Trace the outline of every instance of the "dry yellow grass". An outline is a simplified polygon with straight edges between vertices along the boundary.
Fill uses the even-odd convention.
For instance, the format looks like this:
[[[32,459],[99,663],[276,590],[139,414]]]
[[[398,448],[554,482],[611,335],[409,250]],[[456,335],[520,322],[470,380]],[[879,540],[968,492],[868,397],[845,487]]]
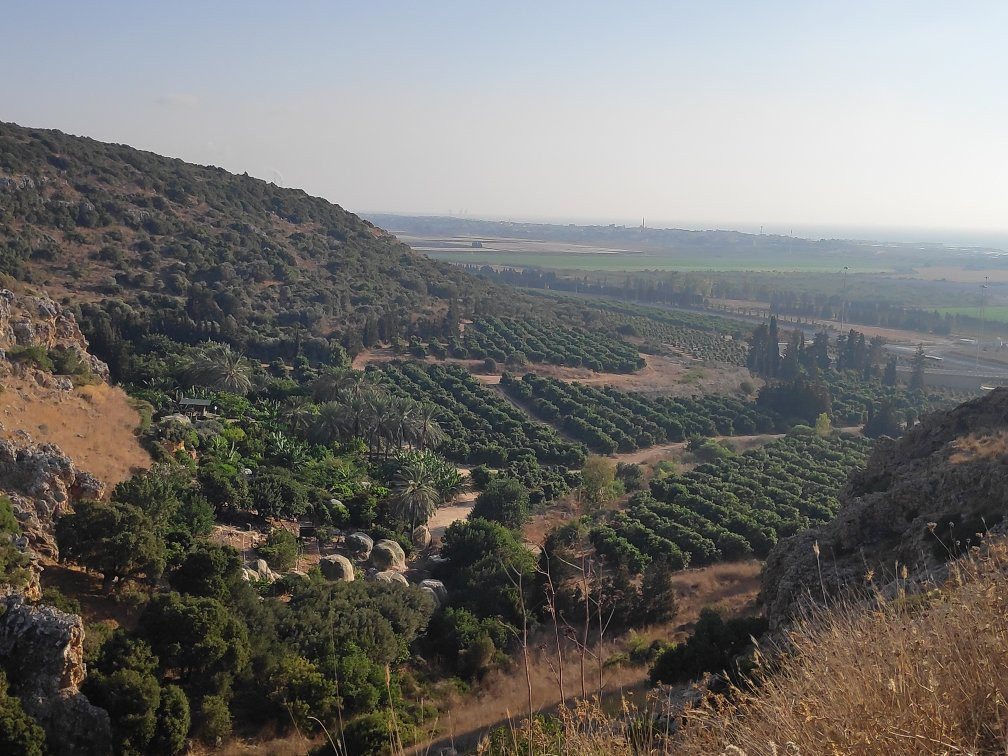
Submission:
[[[150,467],[150,455],[144,450],[135,434],[141,420],[122,389],[104,384],[87,385],[70,392],[44,388],[25,378],[7,377],[2,380],[4,389],[0,394],[0,437],[15,438],[18,430],[25,431],[35,443],[55,443],[78,467],[95,475],[109,488],[130,476],[135,470]]]
[[[1005,754],[1008,750],[1008,543],[1002,540],[973,551],[949,567],[949,578],[943,585],[910,595],[898,590],[891,601],[876,595],[860,604],[849,602],[796,624],[788,635],[788,652],[771,663],[758,659],[760,685],[707,696],[673,716],[680,726],[669,728],[670,701],[654,694],[643,712],[628,706],[614,715],[603,712],[594,702],[579,702],[574,710],[561,710],[552,722],[522,720],[483,740],[477,753],[486,755],[581,756],[647,756],[689,754],[733,756],[775,756],[787,754],[883,754],[893,756],[928,754]]]
[[[791,651],[754,691],[734,691],[731,697],[713,696],[686,712],[686,722],[673,749],[677,753],[711,754],[850,753],[896,756],[927,753],[964,754],[1005,753],[1008,740],[1008,547],[1004,541],[990,545],[982,556],[979,549],[950,566],[950,577],[942,587],[920,594],[883,601],[871,609],[848,605],[799,624],[790,632]]]

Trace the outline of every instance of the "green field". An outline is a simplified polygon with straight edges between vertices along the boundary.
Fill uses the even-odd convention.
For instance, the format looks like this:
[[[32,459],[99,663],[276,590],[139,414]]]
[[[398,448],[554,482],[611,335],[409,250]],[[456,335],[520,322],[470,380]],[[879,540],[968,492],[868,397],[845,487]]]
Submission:
[[[837,264],[822,262],[807,264],[798,264],[780,259],[750,260],[734,259],[714,260],[700,256],[667,257],[638,254],[600,253],[568,253],[472,252],[454,252],[424,251],[430,258],[451,263],[524,267],[535,267],[558,270],[641,271],[649,270],[668,271],[736,271],[783,272],[837,272]],[[881,266],[873,269],[859,265],[859,272],[891,272],[891,268]]]
[[[1008,306],[988,306],[984,308],[984,319],[991,322],[1008,323]],[[975,306],[970,307],[950,307],[938,308],[938,312],[943,314],[964,315],[979,318],[979,308]]]

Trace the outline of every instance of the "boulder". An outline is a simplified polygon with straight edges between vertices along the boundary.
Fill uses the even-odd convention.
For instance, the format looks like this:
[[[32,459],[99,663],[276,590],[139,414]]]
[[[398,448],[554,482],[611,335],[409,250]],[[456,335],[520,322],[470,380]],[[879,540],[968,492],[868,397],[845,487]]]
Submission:
[[[405,577],[399,572],[391,570],[377,572],[374,576],[374,580],[380,582],[393,583],[397,582],[407,586],[409,584]]]
[[[330,555],[322,558],[320,562],[320,569],[322,574],[326,579],[334,581],[352,582],[355,578],[354,568],[350,560],[346,557],[342,555]]]
[[[375,544],[371,553],[371,563],[379,570],[386,570],[405,571],[406,567],[405,560],[405,554],[401,546],[396,542],[389,539],[382,539]]]
[[[421,592],[428,596],[430,598],[434,608],[437,609],[441,607],[441,602],[436,593],[430,587],[421,586],[420,588]]]
[[[418,550],[422,550],[427,548],[430,546],[432,538],[429,528],[425,525],[420,525],[413,530],[411,537],[412,545]]]
[[[431,579],[426,579],[420,582],[420,587],[432,591],[437,599],[437,604],[439,605],[447,599],[447,591],[442,581]]]
[[[265,560],[260,558],[256,560],[252,563],[251,568],[258,580],[265,580],[270,582],[274,582],[281,576],[273,571]]]
[[[355,557],[365,561],[370,558],[371,553],[374,543],[372,538],[363,532],[356,532],[346,537],[345,542],[347,547]]]

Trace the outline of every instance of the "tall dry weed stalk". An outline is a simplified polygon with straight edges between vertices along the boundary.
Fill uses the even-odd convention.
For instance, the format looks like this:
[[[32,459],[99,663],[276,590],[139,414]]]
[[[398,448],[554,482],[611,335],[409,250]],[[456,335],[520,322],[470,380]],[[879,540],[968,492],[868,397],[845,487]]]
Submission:
[[[674,753],[729,753],[756,756],[784,753],[852,753],[897,756],[936,753],[959,754],[1004,753],[1008,750],[1008,546],[1004,541],[977,548],[950,565],[946,584],[910,596],[901,591],[890,601],[879,599],[872,609],[849,601],[797,623],[787,636],[788,652],[771,667],[763,657],[758,658],[756,687],[735,688],[727,695],[708,696],[697,706],[687,709],[674,746]]]
[[[483,739],[477,751],[482,756],[529,754],[536,756],[668,756],[675,754],[722,754],[734,756],[779,756],[783,754],[883,754],[889,756],[1008,753],[1008,541],[987,542],[951,564],[945,584],[906,594],[907,573],[899,568],[896,596],[888,600],[877,590],[868,602],[848,599],[797,622],[786,636],[786,650],[765,656],[757,652],[753,677],[723,694],[708,694],[680,711],[663,693],[654,692],[646,709],[638,711],[625,702],[618,713],[603,711],[596,698],[579,700],[550,717],[534,717]]]

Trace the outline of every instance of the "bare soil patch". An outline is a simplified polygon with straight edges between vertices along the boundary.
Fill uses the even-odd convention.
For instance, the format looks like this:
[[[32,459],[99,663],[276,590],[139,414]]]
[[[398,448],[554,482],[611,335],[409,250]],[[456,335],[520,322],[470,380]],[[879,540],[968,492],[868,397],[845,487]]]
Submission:
[[[0,394],[0,436],[10,439],[18,429],[26,432],[35,443],[53,442],[82,469],[92,473],[110,488],[131,475],[135,470],[150,467],[150,457],[140,444],[135,434],[141,419],[121,389],[102,384],[87,385],[68,392],[42,387],[29,378],[11,377],[2,380],[4,389]]]

